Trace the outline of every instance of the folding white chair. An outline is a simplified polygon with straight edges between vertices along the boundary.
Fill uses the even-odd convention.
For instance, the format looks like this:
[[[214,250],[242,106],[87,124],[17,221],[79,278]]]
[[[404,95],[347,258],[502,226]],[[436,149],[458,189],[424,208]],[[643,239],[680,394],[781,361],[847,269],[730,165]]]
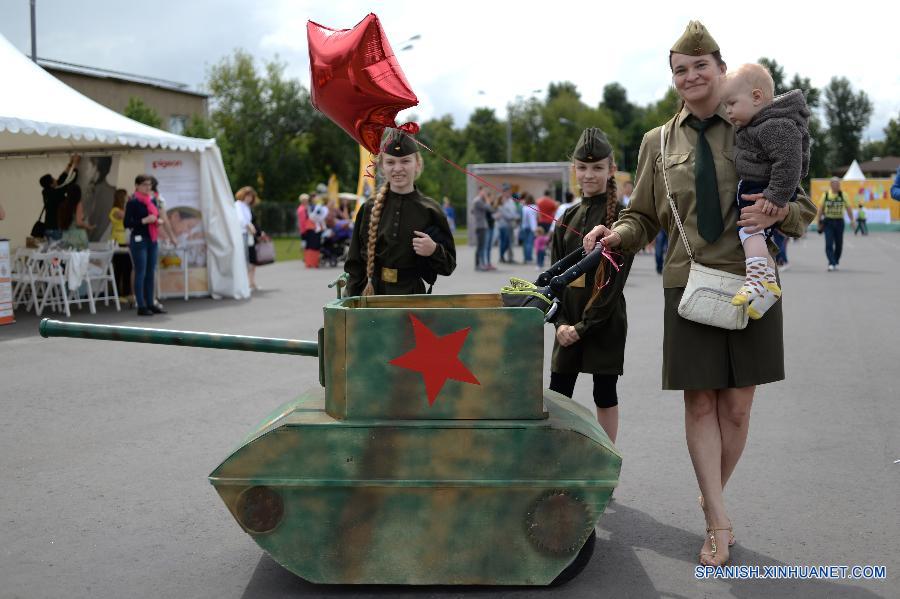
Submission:
[[[96,309],[92,287],[89,283],[90,261],[90,254],[83,250],[78,252],[72,251],[62,253],[61,257],[63,264],[66,283],[67,299],[69,306],[76,305],[81,309],[83,304],[87,303],[91,314],[96,314]],[[80,272],[73,272],[78,268]]]
[[[114,301],[117,311],[121,311],[112,259],[116,250],[109,248],[101,251],[91,250],[87,279],[94,302],[103,299],[105,305],[109,305],[110,298]],[[112,296],[110,296],[110,286],[112,291]]]
[[[68,292],[64,272],[64,257],[62,252],[53,251],[47,252],[34,252],[31,257],[31,275],[34,286],[34,298],[36,314],[40,316],[46,307],[56,310],[62,310],[67,317],[71,316],[68,299]]]
[[[36,295],[32,269],[32,258],[33,250],[26,248],[18,248],[13,257],[11,273],[13,307],[14,311],[18,306],[23,305],[27,311],[36,308],[35,299]]]

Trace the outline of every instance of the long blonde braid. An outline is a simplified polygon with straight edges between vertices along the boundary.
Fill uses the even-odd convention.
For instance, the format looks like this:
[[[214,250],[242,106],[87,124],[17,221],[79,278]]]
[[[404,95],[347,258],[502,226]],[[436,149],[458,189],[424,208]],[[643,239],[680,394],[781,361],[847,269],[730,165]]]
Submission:
[[[606,215],[603,224],[608,227],[612,226],[616,219],[618,206],[617,183],[614,174],[608,178],[606,194]],[[596,271],[594,279],[594,288],[591,296],[585,307],[585,311],[591,307],[599,297],[603,283],[606,269],[605,264],[606,260],[601,258]],[[610,161],[614,164],[613,159],[611,154]]]
[[[374,295],[374,287],[372,281],[374,274],[378,229],[386,196],[389,189],[389,185],[386,181],[378,192],[377,192],[369,219],[367,234],[367,257],[366,267],[367,283],[361,295],[366,296]]]

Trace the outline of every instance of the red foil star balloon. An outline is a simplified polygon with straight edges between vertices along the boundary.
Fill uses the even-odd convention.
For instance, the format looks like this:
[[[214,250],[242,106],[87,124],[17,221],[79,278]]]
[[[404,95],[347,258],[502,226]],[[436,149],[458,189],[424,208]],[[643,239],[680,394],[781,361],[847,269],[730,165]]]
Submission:
[[[309,21],[307,27],[311,74],[311,101],[314,106],[342,128],[364,147],[378,155],[383,132],[386,127],[397,127],[395,119],[398,112],[418,104],[418,100],[407,81],[376,15],[371,13],[350,30],[337,30]]]
[[[390,364],[407,369],[420,372],[424,380],[429,403],[432,406],[447,379],[451,379],[479,385],[480,383],[467,367],[459,360],[458,355],[470,330],[470,327],[439,337],[413,315],[410,314],[416,345],[414,349],[390,361]]]

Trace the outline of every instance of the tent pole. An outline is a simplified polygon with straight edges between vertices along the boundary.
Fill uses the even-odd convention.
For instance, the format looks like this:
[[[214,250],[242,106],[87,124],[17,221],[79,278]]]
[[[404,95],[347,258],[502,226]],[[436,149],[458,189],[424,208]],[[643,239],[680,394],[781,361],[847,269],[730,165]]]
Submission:
[[[36,0],[30,0],[30,17],[31,39],[31,59],[35,62],[37,61],[36,48]]]

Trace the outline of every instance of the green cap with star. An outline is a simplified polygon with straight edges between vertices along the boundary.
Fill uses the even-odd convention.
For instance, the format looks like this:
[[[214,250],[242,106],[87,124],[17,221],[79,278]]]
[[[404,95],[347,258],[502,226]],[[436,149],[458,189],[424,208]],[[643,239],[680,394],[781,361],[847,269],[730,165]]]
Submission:
[[[574,159],[584,162],[595,162],[606,158],[612,153],[612,148],[605,133],[599,128],[592,127],[584,130],[577,143],[573,155]]]
[[[381,147],[383,152],[393,156],[400,157],[418,152],[418,147],[411,137],[397,129],[390,128],[386,130]]]
[[[690,21],[681,37],[676,42],[671,49],[671,52],[681,54],[696,56],[711,54],[719,50],[719,46],[703,24],[699,21]]]

